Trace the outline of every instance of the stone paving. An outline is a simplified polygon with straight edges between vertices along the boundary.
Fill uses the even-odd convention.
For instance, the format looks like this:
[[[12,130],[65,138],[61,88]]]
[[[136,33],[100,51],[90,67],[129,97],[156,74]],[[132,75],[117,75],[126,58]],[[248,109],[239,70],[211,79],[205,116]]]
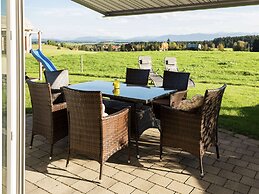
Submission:
[[[163,194],[170,193],[189,193],[193,194],[204,193],[218,193],[222,194],[235,193],[240,193],[259,194],[259,141],[254,140],[244,136],[235,134],[221,129],[219,133],[220,160],[216,160],[215,150],[214,148],[207,152],[204,158],[204,164],[205,176],[201,179],[199,176],[199,168],[198,159],[187,153],[176,149],[165,149],[162,161],[159,161],[159,132],[155,129],[149,129],[142,135],[140,143],[140,160],[136,159],[134,144],[132,147],[132,155],[130,164],[127,163],[127,150],[120,151],[114,155],[105,163],[103,173],[103,179],[101,183],[98,182],[99,168],[99,163],[78,155],[72,155],[69,165],[65,167],[67,152],[67,139],[62,140],[54,146],[54,155],[51,161],[49,161],[49,151],[50,147],[45,139],[40,136],[35,136],[32,149],[29,149],[29,143],[31,135],[31,115],[27,115],[26,140],[26,193],[31,194],[43,194],[47,193],[60,194],[78,194],[82,193],[103,194],[121,193],[125,194],[130,193],[135,194],[148,193],[152,194],[159,193]]]

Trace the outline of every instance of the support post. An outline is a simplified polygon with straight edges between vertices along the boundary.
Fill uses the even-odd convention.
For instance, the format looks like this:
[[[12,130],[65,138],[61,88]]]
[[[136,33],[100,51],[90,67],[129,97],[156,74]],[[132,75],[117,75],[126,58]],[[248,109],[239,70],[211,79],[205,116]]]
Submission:
[[[41,39],[41,33],[43,32],[39,31],[38,32],[38,49],[41,50],[42,50]],[[42,76],[43,68],[42,63],[39,62],[39,80],[42,80]]]
[[[83,61],[83,57],[82,54],[80,58],[81,64],[80,62],[81,66],[81,72],[83,72],[83,64],[84,66]]]

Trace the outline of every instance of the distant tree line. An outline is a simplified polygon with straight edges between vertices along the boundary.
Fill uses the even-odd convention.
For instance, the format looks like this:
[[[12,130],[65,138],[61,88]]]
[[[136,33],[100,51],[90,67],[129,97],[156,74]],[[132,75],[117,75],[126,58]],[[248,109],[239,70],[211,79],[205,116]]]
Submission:
[[[172,41],[169,39],[164,42],[140,42],[120,43],[116,43],[108,42],[87,44],[79,43],[61,42],[50,40],[46,40],[46,44],[57,46],[57,49],[61,49],[62,47],[71,49],[72,50],[96,51],[121,51],[125,52],[134,51],[148,51],[171,50],[197,50],[208,51],[218,49],[216,50],[224,51],[225,48],[231,48],[235,51],[250,51],[259,52],[259,36],[252,36],[227,37],[216,38],[210,41],[195,41],[189,42],[181,41],[183,42],[177,41]]]

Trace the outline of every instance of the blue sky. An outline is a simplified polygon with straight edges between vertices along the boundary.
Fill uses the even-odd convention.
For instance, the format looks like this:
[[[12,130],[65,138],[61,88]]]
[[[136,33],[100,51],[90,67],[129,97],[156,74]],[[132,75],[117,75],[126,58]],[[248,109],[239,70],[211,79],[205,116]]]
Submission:
[[[181,34],[202,33],[212,33],[225,32],[229,33],[242,32],[247,32],[259,34],[259,24],[258,20],[259,16],[259,6],[250,6],[231,8],[205,10],[155,14],[151,14],[139,16],[130,16],[106,18],[98,13],[73,2],[69,0],[25,0],[25,18],[31,23],[35,29],[40,29],[43,33],[43,38],[73,39],[74,38],[86,36],[110,36],[122,38],[127,38],[139,36],[155,36],[169,34],[173,34],[177,35]]]

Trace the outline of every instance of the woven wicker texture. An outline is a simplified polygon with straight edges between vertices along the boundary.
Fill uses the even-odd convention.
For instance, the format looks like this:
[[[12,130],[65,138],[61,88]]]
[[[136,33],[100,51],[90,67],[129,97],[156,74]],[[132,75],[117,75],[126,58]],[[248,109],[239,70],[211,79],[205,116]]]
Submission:
[[[218,149],[218,140],[217,136],[218,124],[218,120],[219,112],[223,95],[226,85],[221,86],[223,87],[213,90],[206,90],[205,95],[204,102],[201,110],[195,113],[191,112],[186,112],[169,107],[161,106],[161,139],[160,143],[161,149],[161,155],[162,153],[162,147],[167,146],[181,148],[185,151],[189,152],[194,155],[200,158],[201,174],[203,174],[202,161],[202,157],[206,150],[212,145],[216,146],[217,154],[219,158]]]
[[[226,85],[225,85],[221,87],[221,88],[213,90],[207,90],[205,93],[204,104],[202,107],[202,118],[201,129],[202,145],[204,149],[205,150],[211,146],[217,144],[218,122],[219,113],[223,95],[226,87]]]
[[[33,117],[32,131],[32,135],[31,146],[32,144],[34,135],[41,135],[45,137],[53,147],[54,143],[65,137],[68,133],[67,118],[67,114],[66,103],[57,104],[53,105],[53,101],[52,99],[50,85],[46,83],[41,83],[33,82],[29,80],[26,80],[27,84],[28,84],[31,98]]]
[[[69,148],[70,152],[74,152],[85,155],[88,157],[97,161],[102,165],[110,156],[128,144],[129,136],[128,125],[129,113],[129,109],[127,108],[115,113],[105,117],[102,117],[102,94],[97,91],[78,91],[70,89],[65,86],[64,91],[67,104],[68,113],[69,117]],[[101,175],[101,169],[100,171],[100,177]]]
[[[150,70],[148,69],[139,69],[127,68],[126,73],[126,83],[129,84],[143,85],[147,85],[148,83],[148,79]]]

